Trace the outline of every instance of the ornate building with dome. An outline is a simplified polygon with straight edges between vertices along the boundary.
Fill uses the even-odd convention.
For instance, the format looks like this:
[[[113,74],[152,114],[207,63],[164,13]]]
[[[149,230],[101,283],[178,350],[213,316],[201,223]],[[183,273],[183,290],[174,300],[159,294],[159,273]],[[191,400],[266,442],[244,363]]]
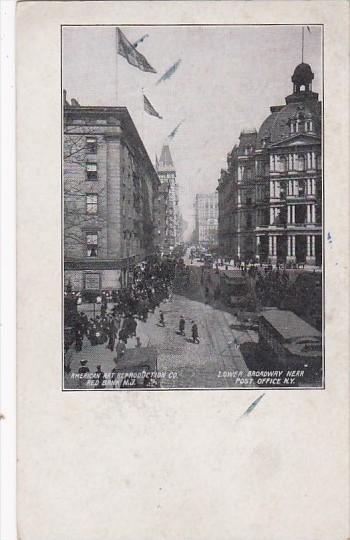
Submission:
[[[262,124],[258,132],[253,129],[241,131],[239,142],[227,156],[227,169],[221,171],[218,187],[219,205],[219,244],[222,255],[242,261],[255,261],[269,263],[303,264],[313,266],[322,264],[322,160],[321,156],[322,108],[317,93],[312,91],[313,72],[308,64],[302,63],[296,67],[292,76],[293,92],[285,98],[285,105],[271,106],[270,114]]]

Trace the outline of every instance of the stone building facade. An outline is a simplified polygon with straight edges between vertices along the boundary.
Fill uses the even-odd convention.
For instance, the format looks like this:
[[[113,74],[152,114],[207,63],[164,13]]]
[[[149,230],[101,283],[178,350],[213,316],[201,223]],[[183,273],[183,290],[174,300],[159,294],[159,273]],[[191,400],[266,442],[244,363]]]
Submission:
[[[317,93],[312,91],[313,75],[310,65],[302,63],[296,67],[292,77],[293,91],[285,100],[286,105],[271,106],[270,113],[258,131],[251,130],[241,132],[239,143],[227,157],[227,170],[221,172],[218,188],[219,196],[219,243],[222,254],[238,260],[254,260],[273,264],[280,263],[322,265],[322,159],[321,155],[322,109]]]
[[[218,239],[218,194],[216,190],[215,192],[206,194],[196,194],[194,203],[195,221],[194,241],[200,245],[207,246],[216,244]]]
[[[76,100],[72,100],[72,106],[65,99],[64,116],[64,164],[63,177],[64,199],[64,255],[65,283],[70,281],[74,290],[108,290],[117,289],[127,284],[129,273],[136,263],[154,254],[156,237],[154,224],[155,204],[160,183],[156,172],[150,160],[128,111],[125,107],[98,107],[80,106]]]
[[[158,253],[162,253],[169,248],[167,246],[168,244],[167,240],[168,234],[168,210],[169,190],[170,188],[167,182],[161,183],[158,191],[158,195],[156,201],[156,245]]]

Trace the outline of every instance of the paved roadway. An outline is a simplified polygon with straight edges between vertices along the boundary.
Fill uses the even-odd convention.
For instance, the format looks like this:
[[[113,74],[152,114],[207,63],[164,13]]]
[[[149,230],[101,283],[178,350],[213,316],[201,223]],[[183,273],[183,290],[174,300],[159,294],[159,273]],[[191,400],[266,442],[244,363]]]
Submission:
[[[204,287],[201,283],[202,267],[196,264],[190,267],[190,288],[181,289],[173,295],[172,301],[162,303],[160,307],[163,311],[166,324],[165,328],[159,327],[159,308],[154,314],[150,314],[146,323],[138,321],[137,335],[141,340],[142,347],[135,353],[141,364],[146,363],[148,351],[155,348],[157,352],[157,370],[160,375],[160,388],[223,388],[252,386],[252,381],[247,380],[246,374],[248,370],[238,346],[246,341],[257,342],[257,332],[237,329],[229,327],[238,323],[236,317],[223,306],[212,302],[206,305],[204,295]],[[70,351],[72,372],[77,373],[81,359],[86,359],[91,372],[95,371],[97,363],[102,365],[102,371],[109,374],[114,366],[113,359],[116,354],[107,349],[105,345],[92,346],[84,337],[83,350],[78,353]],[[200,344],[193,344],[191,340],[191,320],[197,322]],[[179,319],[182,314],[186,320],[185,337],[178,334]],[[212,271],[210,288],[213,288],[218,276]],[[127,348],[135,348],[136,338],[128,340]]]

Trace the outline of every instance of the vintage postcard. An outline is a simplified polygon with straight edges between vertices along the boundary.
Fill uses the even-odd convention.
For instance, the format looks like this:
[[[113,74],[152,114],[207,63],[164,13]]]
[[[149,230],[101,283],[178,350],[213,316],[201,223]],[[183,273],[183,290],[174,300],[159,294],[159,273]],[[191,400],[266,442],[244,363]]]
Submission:
[[[324,384],[323,346],[323,25],[240,25],[94,26],[62,26],[62,111],[63,121],[62,206],[63,292],[64,390],[163,389],[321,388]],[[265,67],[257,66],[257,43]],[[223,43],[218,63],[215,43]],[[245,50],[233,60],[232,50]],[[200,89],[206,90],[202,100],[198,100]]]
[[[18,519],[20,540],[345,540],[348,536],[349,335],[348,330],[349,243],[348,8],[345,2],[89,2],[18,2],[17,6],[18,312]]]

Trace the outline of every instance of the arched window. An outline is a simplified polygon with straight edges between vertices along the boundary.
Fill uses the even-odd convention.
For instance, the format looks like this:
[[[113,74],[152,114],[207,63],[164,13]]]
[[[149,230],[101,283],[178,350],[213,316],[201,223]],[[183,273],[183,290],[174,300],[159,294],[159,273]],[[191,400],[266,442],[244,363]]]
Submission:
[[[285,156],[280,156],[279,159],[279,171],[282,172],[286,172],[287,170],[287,161]]]
[[[305,123],[305,131],[308,132],[312,131],[312,122],[311,120],[307,120]]]
[[[304,155],[298,155],[297,164],[297,170],[300,171],[304,171],[305,169],[305,159]]]

